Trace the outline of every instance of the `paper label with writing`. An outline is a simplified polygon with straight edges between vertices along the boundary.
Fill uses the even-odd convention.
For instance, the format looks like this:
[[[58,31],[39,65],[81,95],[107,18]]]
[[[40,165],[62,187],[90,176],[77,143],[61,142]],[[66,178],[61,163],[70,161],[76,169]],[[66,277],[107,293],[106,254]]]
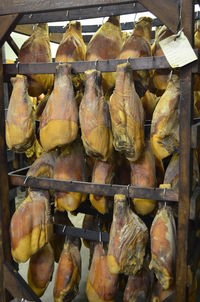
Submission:
[[[183,31],[176,35],[173,35],[163,40],[159,43],[164,54],[168,62],[172,68],[176,68],[184,66],[198,59],[190,43],[185,35]]]

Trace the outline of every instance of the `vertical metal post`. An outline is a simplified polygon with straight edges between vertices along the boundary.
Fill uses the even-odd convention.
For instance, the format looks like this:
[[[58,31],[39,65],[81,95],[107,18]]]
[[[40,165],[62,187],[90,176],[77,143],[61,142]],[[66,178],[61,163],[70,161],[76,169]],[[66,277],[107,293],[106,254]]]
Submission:
[[[5,142],[5,122],[4,101],[3,78],[2,50],[0,47],[0,301],[2,302],[6,301],[6,297],[3,271],[4,271],[4,262],[7,261],[11,262],[10,243],[9,233],[10,215],[9,202],[8,198],[9,188],[8,184],[7,165],[6,145]]]
[[[176,302],[183,302],[187,301],[187,265],[188,243],[188,232],[189,216],[192,181],[192,170],[193,166],[191,144],[191,129],[193,114],[193,83],[191,66],[190,65],[183,67],[180,71],[180,87],[181,91],[180,98],[180,140],[179,183],[179,195],[178,218],[178,233],[177,244],[176,267]],[[181,0],[181,27],[183,27],[185,33],[192,45],[193,45],[193,30],[194,4],[193,0]]]

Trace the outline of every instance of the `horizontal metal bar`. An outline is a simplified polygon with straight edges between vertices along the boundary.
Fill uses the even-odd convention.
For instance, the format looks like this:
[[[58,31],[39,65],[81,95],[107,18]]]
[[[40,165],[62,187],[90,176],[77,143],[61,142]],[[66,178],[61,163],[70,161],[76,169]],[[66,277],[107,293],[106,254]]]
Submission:
[[[82,25],[82,33],[92,33],[97,31],[101,26],[102,25]],[[64,33],[66,29],[62,26],[49,26],[49,33]],[[123,31],[126,30],[133,30],[134,26],[134,22],[127,22],[125,23],[121,23],[121,28]],[[154,20],[153,18],[153,22],[152,26],[154,27],[157,27],[163,25],[161,21],[157,18],[155,18]],[[200,13],[199,11],[195,13],[195,20],[196,20],[200,19]],[[22,24],[24,16],[20,21],[18,24]],[[29,18],[29,22],[31,19],[32,18]],[[123,7],[125,6],[124,4]],[[65,20],[66,22],[66,19]]]
[[[93,33],[97,31],[101,26],[102,25],[82,25],[82,33]],[[49,33],[64,33],[66,31],[65,27],[61,26],[49,26]],[[124,23],[121,23],[121,28],[123,31],[126,30],[133,30],[134,26],[134,22],[128,22]],[[162,25],[162,24],[159,19],[154,19],[153,22],[153,26],[158,26]]]
[[[102,184],[96,184],[88,182],[72,181],[65,181],[43,178],[33,178],[31,177],[27,178],[23,175],[17,175],[12,173],[8,173],[9,177],[10,185],[19,186],[30,187],[36,189],[42,189],[47,190],[51,189],[56,191],[67,192],[79,192],[90,193],[98,195],[113,196],[116,194],[122,194],[133,198],[137,198],[152,199],[162,201],[169,201],[178,202],[178,195],[175,191],[170,189],[148,188],[136,187],[132,186],[132,185],[128,187],[123,185],[118,185],[112,184],[114,185]]]
[[[4,15],[8,14],[19,13],[24,14],[36,12],[43,12],[58,11],[64,9],[68,10],[73,9],[78,9],[82,8],[89,9],[92,7],[101,7],[111,5],[125,4],[132,3],[136,2],[136,0],[101,0],[75,0],[77,1],[71,0],[56,0],[52,1],[46,0],[38,1],[22,0],[15,1],[11,0],[1,0],[0,3],[0,15]]]
[[[29,301],[41,302],[41,301],[32,290],[25,281],[22,277],[11,264],[6,262],[4,265],[4,285],[5,287],[12,296],[16,298],[25,299]]]
[[[51,74],[56,72],[56,66],[60,63],[40,63],[22,64],[4,64],[4,76],[6,77],[17,74]],[[87,70],[96,69],[103,72],[112,72],[116,71],[118,65],[127,62],[127,60],[112,59],[112,60],[91,61],[87,61],[67,62],[71,65],[72,73],[79,73],[84,72]],[[132,59],[130,57],[129,62],[132,70],[141,70],[164,69],[169,69],[171,68],[164,55],[159,57],[147,57]],[[199,65],[198,60],[191,63],[193,72],[197,73],[199,69]],[[196,54],[198,52],[195,50]]]
[[[87,229],[85,229],[74,227],[66,226],[64,225],[54,224],[54,232],[57,234],[64,234],[68,236],[77,237],[92,241],[99,241],[100,236],[100,232]],[[101,232],[101,238],[102,242],[109,242],[109,234],[106,232]]]
[[[102,6],[96,7],[91,7],[90,9],[86,8],[76,9],[67,9],[69,10],[64,9],[61,11],[55,11],[55,12],[51,14],[47,13],[41,13],[25,14],[21,19],[18,24],[31,24],[49,22],[64,21],[77,20],[104,17],[114,15],[123,15],[127,14],[144,12],[147,10],[139,3],[120,3],[117,5],[113,4],[113,5]]]
[[[60,63],[43,63],[21,64],[4,64],[4,76],[19,74],[35,74],[39,73],[41,74],[56,73],[56,66]],[[127,60],[122,60],[115,59],[111,60],[104,60],[96,62],[97,61],[85,61],[69,62],[72,68],[72,72],[75,73],[85,72],[86,70],[97,69],[104,72],[111,72],[116,71],[116,69],[119,64],[127,62]],[[135,70],[161,69],[167,69],[171,67],[164,56],[159,57],[148,57],[132,59],[129,59],[130,64],[132,69]]]

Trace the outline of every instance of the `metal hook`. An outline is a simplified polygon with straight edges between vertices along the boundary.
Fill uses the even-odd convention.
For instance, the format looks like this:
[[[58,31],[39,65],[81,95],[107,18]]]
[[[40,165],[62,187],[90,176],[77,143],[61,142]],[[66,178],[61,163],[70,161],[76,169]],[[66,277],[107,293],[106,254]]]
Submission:
[[[98,7],[97,11],[99,12],[101,10],[101,6],[99,7]]]
[[[32,17],[32,14],[29,14],[29,19],[33,18]]]
[[[16,64],[17,74],[19,74],[19,61],[17,61]]]
[[[100,215],[98,215],[98,223],[99,237],[99,241],[101,244],[102,240],[101,227],[101,222]]]
[[[67,9],[66,17],[70,16],[69,15],[69,11]]]
[[[130,195],[129,189],[131,185],[131,184],[128,184],[127,187],[127,196],[129,207],[130,205],[130,198],[131,200]]]
[[[66,224],[63,228],[62,233],[64,233],[66,228]]]
[[[101,229],[99,232],[99,242],[101,243],[102,242],[102,238]]]
[[[25,185],[27,181],[31,176],[26,176],[24,182]]]
[[[165,198],[166,194],[166,188],[164,188],[164,192],[163,193]],[[166,200],[164,203],[164,207],[166,208],[167,204]]]
[[[180,28],[182,16],[182,6],[180,2],[178,6],[179,12],[179,20],[177,26],[177,33],[178,33]]]
[[[173,68],[170,72],[170,74],[168,80],[169,82],[171,80],[173,72]]]
[[[130,56],[127,60],[127,65],[129,63],[130,65],[130,58],[131,60]]]
[[[98,59],[97,61],[96,59],[95,64],[95,69],[97,70]]]

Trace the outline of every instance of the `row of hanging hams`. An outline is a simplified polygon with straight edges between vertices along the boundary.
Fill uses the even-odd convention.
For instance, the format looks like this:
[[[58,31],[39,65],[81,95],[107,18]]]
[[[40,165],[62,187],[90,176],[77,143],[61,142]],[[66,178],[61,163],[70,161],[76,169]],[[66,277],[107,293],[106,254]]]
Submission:
[[[129,68],[128,63],[118,67],[115,76],[117,76],[114,91],[107,103],[108,91],[104,93],[102,89],[104,78],[101,84],[101,74],[96,71],[86,71],[85,90],[82,98],[79,115],[73,87],[69,66],[59,65],[55,78],[53,92],[46,83],[46,76],[52,79],[52,75],[42,75],[44,82],[43,89],[39,88],[40,92],[49,93],[49,98],[40,119],[40,142],[45,151],[71,143],[76,139],[79,127],[78,114],[80,118],[83,144],[88,154],[106,161],[112,154],[113,144],[117,151],[125,153],[127,158],[131,161],[137,160],[141,154],[144,146],[144,120],[145,112],[135,88],[134,81],[137,77]],[[161,159],[171,155],[179,147],[178,126],[178,109],[180,89],[178,76],[174,75],[169,81],[169,74],[164,78],[165,84],[155,86],[162,91],[166,90],[160,99],[154,97],[148,89],[142,99],[145,108],[149,108],[148,102],[156,106],[155,110],[149,109],[152,113],[151,142],[154,154]],[[37,76],[39,84],[41,85],[40,75],[27,76],[18,75],[13,81],[13,91],[10,101],[6,124],[6,138],[8,147],[16,151],[23,152],[31,146],[35,139],[35,122],[29,95],[37,84]],[[109,53],[105,47],[96,47],[100,42],[109,40],[119,41],[119,33],[122,33],[120,28],[119,17],[111,17],[99,30],[88,45],[87,51],[83,44],[80,24],[72,22],[67,28],[57,52],[56,60],[64,62],[85,59],[106,59],[101,52]],[[150,44],[151,23],[149,18],[143,18],[136,23],[133,33],[124,44],[111,58],[125,58],[151,55],[151,50],[149,53],[144,51]],[[38,25],[35,29],[33,34],[21,48],[19,62],[48,62],[52,60],[49,55],[50,47],[47,41],[48,35],[47,26]],[[161,28],[156,37],[152,51],[155,56],[163,53],[159,47],[159,41],[170,34],[166,28]],[[198,98],[199,94],[195,91],[195,113],[198,109]],[[162,79],[155,81],[159,83],[163,80],[163,74],[157,75],[155,70],[154,76]],[[110,37],[110,32],[114,26],[117,34]],[[38,50],[39,43],[42,43],[41,55]],[[102,138],[101,144],[97,138],[100,134]],[[91,100],[96,99],[95,106]],[[130,85],[132,89],[128,93]],[[65,98],[67,94],[67,103]]]
[[[158,56],[163,55],[158,42],[171,34],[165,26],[157,31],[154,44],[150,43],[152,19],[144,17],[136,22],[132,35],[127,37],[121,32],[120,17],[111,17],[99,29],[86,47],[83,41],[80,22],[70,22],[57,51],[55,62],[59,62],[55,75],[18,75],[12,80],[13,88],[6,123],[6,139],[8,147],[17,152],[26,152],[38,139],[35,127],[35,119],[40,121],[39,140],[43,154],[33,162],[26,177],[45,177],[57,180],[82,181],[89,181],[100,184],[120,184],[151,188],[160,187],[178,190],[179,178],[179,131],[178,114],[180,91],[179,77],[176,73],[171,76],[170,71],[132,71],[128,59],[154,55]],[[16,210],[12,218],[10,228],[12,257],[18,262],[25,262],[29,259],[28,283],[38,296],[42,296],[52,278],[54,270],[54,261],[59,262],[54,287],[54,300],[58,302],[65,301],[72,301],[77,294],[81,277],[81,244],[79,239],[63,236],[59,237],[53,233],[53,220],[50,213],[50,201],[54,200],[55,216],[57,212],[75,211],[82,202],[87,202],[88,196],[92,206],[102,214],[113,211],[112,224],[103,226],[110,234],[108,245],[102,243],[83,241],[90,249],[91,260],[86,289],[87,297],[90,302],[114,301],[120,286],[124,291],[123,302],[140,301],[161,301],[173,290],[175,278],[176,237],[175,210],[168,205],[157,206],[156,200],[132,198],[128,200],[124,195],[115,195],[114,200],[104,195],[87,194],[80,192],[55,192],[29,189],[25,200]],[[35,26],[33,34],[21,48],[19,58],[19,63],[44,62],[52,62],[47,24]],[[116,72],[102,73],[96,70],[89,70],[82,74],[72,75],[69,62],[88,60],[106,60],[115,58],[126,59],[128,63],[118,64]],[[199,181],[198,155],[195,149],[194,153],[193,186]],[[83,228],[99,231],[96,217],[89,220],[86,215]],[[150,138],[146,137],[144,129],[145,118],[152,119]],[[151,213],[154,217],[149,231],[142,216]],[[198,116],[198,88],[195,92],[196,99],[194,107]],[[37,97],[36,110],[33,110],[33,97]],[[198,46],[198,26],[196,26],[195,40]],[[163,159],[169,160],[168,165],[163,165]],[[63,223],[71,225],[70,220]],[[44,97],[39,101],[42,93]]]
[[[135,282],[139,282],[141,287],[145,285],[139,280],[147,278],[150,274],[149,269],[154,272],[162,290],[160,288],[160,294],[166,295],[174,284],[175,262],[176,228],[171,207],[167,206],[163,206],[158,210],[152,223],[150,233],[144,222],[134,213],[130,204],[123,195],[115,195],[114,201],[113,220],[110,228],[106,227],[110,234],[109,246],[104,249],[101,241],[98,245],[93,245],[89,244],[93,251],[91,255],[91,266],[88,278],[87,287],[88,300],[93,301],[98,298],[101,301],[112,301],[119,287],[120,274],[124,274],[128,277],[127,286],[124,293],[124,301],[128,301],[126,296],[130,297],[139,294],[134,292],[136,290],[134,286]],[[41,296],[51,280],[55,258],[59,263],[54,292],[54,297],[55,301],[64,301],[66,295],[70,302],[78,292],[78,285],[80,281],[80,247],[67,238],[65,244],[63,240],[56,241],[56,237],[53,233],[52,219],[50,213],[50,198],[49,194],[42,191],[37,191],[28,189],[26,200],[19,207],[14,214],[11,221],[11,245],[13,258],[18,262],[25,262],[30,259],[28,274],[28,282],[37,295]],[[64,156],[55,152],[50,152],[42,155],[29,169],[27,176],[38,177],[48,177],[53,178],[55,172],[60,164],[60,157]],[[172,157],[165,174],[164,185],[170,184],[173,188],[177,189],[178,177],[178,157]],[[144,271],[145,260],[147,252],[147,243],[150,235],[151,244],[151,259]],[[84,229],[94,229],[98,230],[97,221],[92,220],[84,223]],[[197,167],[193,174],[193,179],[194,183],[199,177]],[[194,154],[194,166],[198,167],[197,162],[196,151]],[[145,300],[149,293],[149,288],[144,288]],[[70,273],[69,283],[65,284],[64,280]],[[54,200],[56,200],[58,192],[54,192]],[[59,243],[62,245],[57,253]],[[98,254],[101,254],[100,261]]]

